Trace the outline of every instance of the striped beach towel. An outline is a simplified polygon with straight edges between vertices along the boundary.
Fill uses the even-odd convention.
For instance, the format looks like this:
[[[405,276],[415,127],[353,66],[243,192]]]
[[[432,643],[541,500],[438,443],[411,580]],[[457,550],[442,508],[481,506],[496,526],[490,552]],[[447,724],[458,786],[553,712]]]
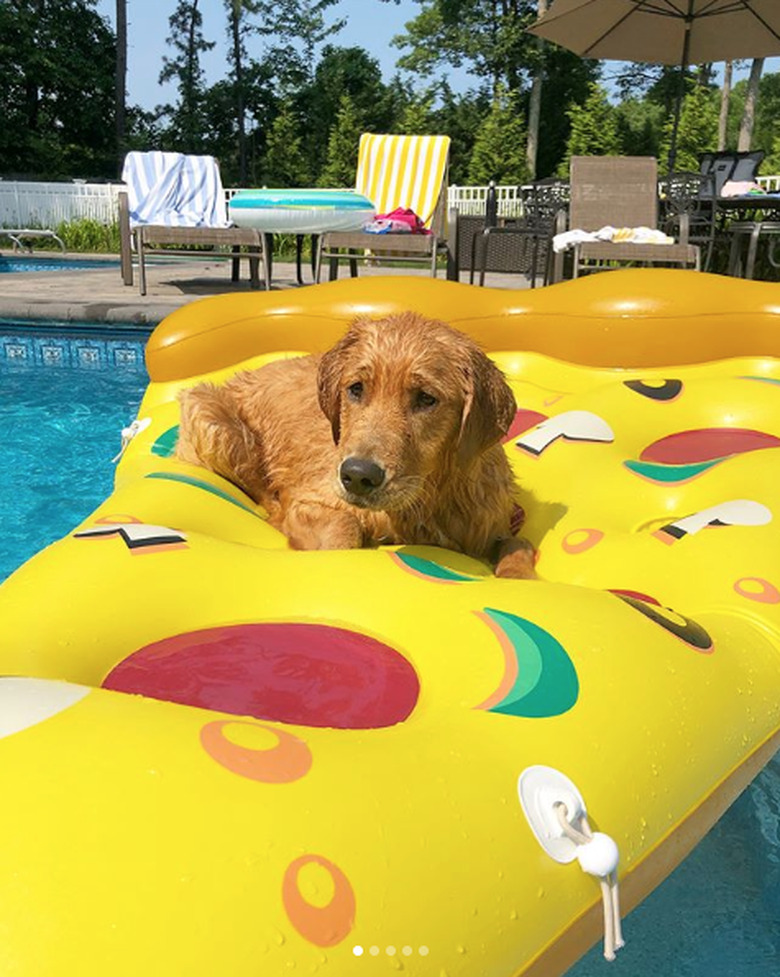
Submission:
[[[377,213],[388,214],[399,208],[408,209],[419,215],[426,229],[430,227],[447,173],[450,138],[446,136],[412,136],[367,134],[360,138],[356,185],[356,190],[371,200]]]
[[[156,225],[187,227],[228,227],[226,202],[218,164],[215,157],[153,151],[128,153],[123,166],[122,179],[127,186],[130,220],[131,226]]]

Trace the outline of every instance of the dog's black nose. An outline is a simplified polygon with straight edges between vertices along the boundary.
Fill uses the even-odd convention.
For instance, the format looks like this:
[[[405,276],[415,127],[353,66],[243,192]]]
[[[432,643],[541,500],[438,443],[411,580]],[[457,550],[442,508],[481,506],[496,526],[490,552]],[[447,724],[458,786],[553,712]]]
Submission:
[[[339,471],[341,481],[345,489],[353,495],[366,496],[381,486],[385,479],[385,471],[373,461],[356,457],[351,457],[344,460]]]

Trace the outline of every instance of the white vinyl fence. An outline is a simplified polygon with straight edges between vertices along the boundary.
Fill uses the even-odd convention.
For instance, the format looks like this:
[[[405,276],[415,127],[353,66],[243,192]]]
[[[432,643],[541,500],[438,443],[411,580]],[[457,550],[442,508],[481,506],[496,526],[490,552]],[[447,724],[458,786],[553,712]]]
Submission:
[[[93,184],[77,182],[61,183],[7,181],[0,179],[0,226],[8,228],[55,228],[59,223],[88,218],[109,226],[117,220],[117,194],[124,184]],[[484,186],[450,186],[448,193],[448,206],[450,210],[456,208],[462,214],[484,214],[488,188]],[[499,185],[496,189],[499,216],[518,216],[522,211],[520,187]],[[780,190],[780,175],[758,176],[758,183],[767,190]],[[225,191],[228,198],[235,192],[235,188]]]
[[[123,184],[102,184],[5,181],[0,180],[0,226],[20,228],[53,228],[63,221],[67,222],[82,218],[88,218],[107,225],[116,222],[118,213],[117,194]]]
[[[118,212],[117,195],[124,185],[120,183],[110,184],[23,182],[0,180],[0,226],[11,228],[54,228],[60,223],[87,217],[103,224],[110,224],[116,221]],[[462,214],[484,214],[487,187],[478,186],[462,187],[449,187],[448,205],[450,209],[457,207]],[[520,192],[518,186],[500,186],[496,188],[500,215],[513,216],[520,213]],[[226,192],[228,199],[237,190],[229,188]]]

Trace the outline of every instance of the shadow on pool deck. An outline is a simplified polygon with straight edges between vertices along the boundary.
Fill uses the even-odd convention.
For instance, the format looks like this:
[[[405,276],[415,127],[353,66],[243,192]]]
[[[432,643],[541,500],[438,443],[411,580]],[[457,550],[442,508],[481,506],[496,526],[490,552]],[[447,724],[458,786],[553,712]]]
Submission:
[[[0,273],[0,319],[53,319],[64,321],[127,323],[157,323],[174,309],[203,297],[240,291],[250,292],[246,264],[242,263],[242,281],[233,284],[230,279],[230,261],[202,258],[159,262],[150,260],[147,267],[147,296],[140,296],[137,283],[126,287],[122,281],[118,264],[114,267],[102,266],[84,270]],[[297,287],[295,264],[275,261],[273,265],[272,289],[279,290]],[[524,275],[487,274],[487,287],[512,288],[527,288],[529,283]],[[361,266],[358,274],[366,276],[428,275],[415,268]],[[306,266],[303,273],[307,285],[312,282],[311,268]],[[345,265],[340,272],[342,278],[349,276]],[[461,281],[468,282],[468,273],[461,273]],[[73,254],[65,256],[82,259],[86,256]],[[11,251],[0,251],[8,257]]]

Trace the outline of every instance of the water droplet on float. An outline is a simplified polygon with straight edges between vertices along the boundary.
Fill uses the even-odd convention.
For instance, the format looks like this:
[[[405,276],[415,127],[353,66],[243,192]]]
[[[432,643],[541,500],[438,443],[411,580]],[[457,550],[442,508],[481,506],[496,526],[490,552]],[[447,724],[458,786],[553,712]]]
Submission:
[[[456,947],[456,952],[459,954],[463,955],[467,952],[465,947],[463,945],[459,944]]]
[[[515,920],[519,919],[517,910],[513,908],[510,912],[509,915],[510,920]]]
[[[537,891],[537,898],[542,899],[544,898],[546,894],[545,889],[540,887]]]
[[[276,931],[274,938],[277,945],[282,946],[286,943],[286,938],[281,931]]]

